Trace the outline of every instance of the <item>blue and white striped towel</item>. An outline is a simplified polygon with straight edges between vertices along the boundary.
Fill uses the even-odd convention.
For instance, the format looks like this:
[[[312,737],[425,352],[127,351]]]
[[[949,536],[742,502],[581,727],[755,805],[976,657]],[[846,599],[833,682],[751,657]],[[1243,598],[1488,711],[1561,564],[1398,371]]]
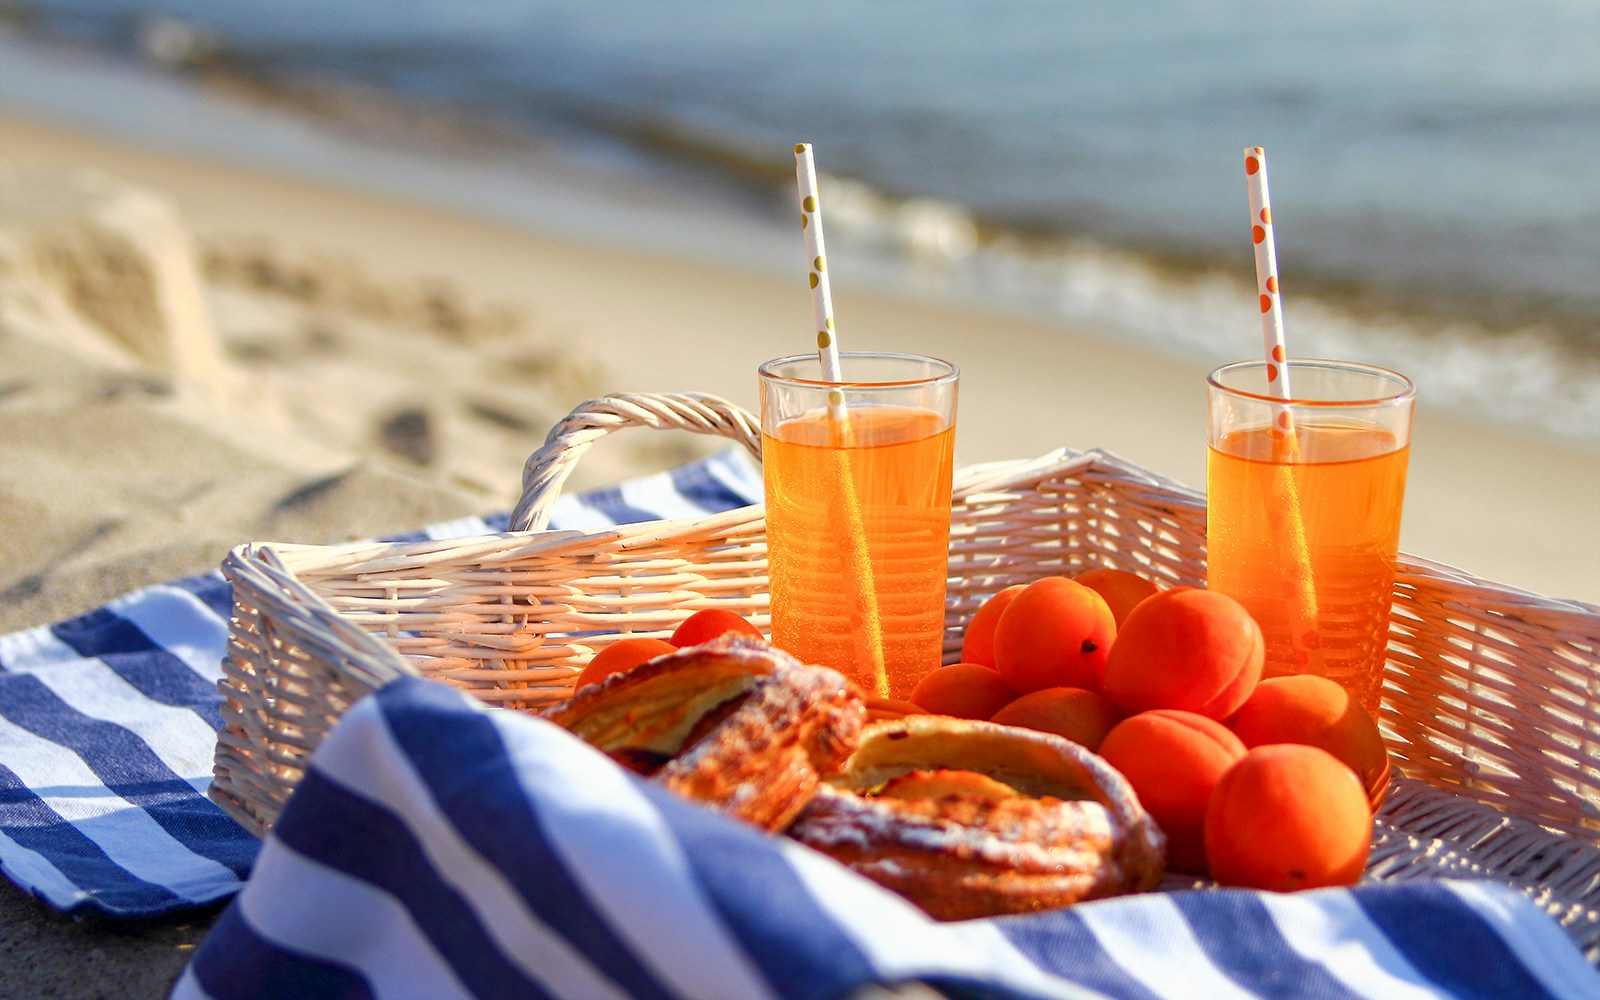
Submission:
[[[217,690],[231,600],[228,585],[217,572],[137,591],[75,619],[0,637],[0,865],[11,880],[58,909],[128,918],[150,917],[223,899],[238,891],[256,857],[258,842],[206,799],[216,732],[221,723]],[[585,530],[657,518],[694,517],[755,502],[762,496],[759,470],[736,448],[661,475],[642,477],[617,488],[557,500],[551,521],[554,527]],[[506,529],[507,516],[453,520],[407,536],[412,539],[456,537]]]
[[[175,988],[174,1000],[233,1000],[293,996],[388,998],[427,997],[713,998],[826,1000],[871,983],[925,982],[959,997],[1369,997],[1600,998],[1600,978],[1552,920],[1523,897],[1494,884],[1462,881],[1408,882],[1288,895],[1200,890],[1105,900],[1045,914],[943,925],[818,853],[711,813],[626,772],[557,726],[520,713],[490,711],[458,691],[433,682],[405,678],[358,702],[324,742],[257,861],[255,875],[214,927]]]

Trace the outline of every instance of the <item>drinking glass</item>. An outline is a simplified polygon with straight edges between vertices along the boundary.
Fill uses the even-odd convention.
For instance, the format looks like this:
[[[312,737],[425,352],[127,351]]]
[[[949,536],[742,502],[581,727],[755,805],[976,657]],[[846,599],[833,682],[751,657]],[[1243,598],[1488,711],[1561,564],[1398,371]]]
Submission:
[[[1266,643],[1266,676],[1313,672],[1339,682],[1369,711],[1376,713],[1380,699],[1407,466],[1415,388],[1406,376],[1371,366],[1341,361],[1292,360],[1287,363],[1292,394],[1285,400],[1269,394],[1265,360],[1221,366],[1209,376],[1207,586],[1238,599],[1260,623]]]
[[[840,356],[845,381],[826,381],[816,354],[780,358],[760,365],[761,415],[773,643],[804,661],[836,668],[876,696],[905,699],[919,680],[940,664],[943,643],[958,369],[944,360],[904,354],[843,351]]]

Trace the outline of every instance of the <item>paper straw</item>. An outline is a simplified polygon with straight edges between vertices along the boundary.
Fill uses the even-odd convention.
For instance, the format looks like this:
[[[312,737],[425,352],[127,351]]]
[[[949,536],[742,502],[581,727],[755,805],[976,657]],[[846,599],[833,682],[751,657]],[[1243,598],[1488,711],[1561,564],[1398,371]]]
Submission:
[[[801,217],[809,268],[809,279],[818,353],[823,377],[826,382],[839,383],[843,381],[836,336],[836,332],[827,265],[820,204],[812,147],[808,142],[795,145],[797,186],[801,204]],[[834,388],[828,399],[831,414],[840,430],[847,426],[843,391]]]
[[[883,654],[882,627],[864,522],[847,452],[851,431],[843,390],[837,386],[843,381],[828,277],[820,202],[811,144],[802,142],[794,147],[802,224],[809,264],[809,277],[818,352],[824,382],[836,384],[827,395],[833,445],[827,452],[836,459],[835,477],[840,486],[836,526],[843,547],[844,574],[851,587],[852,631],[856,639],[857,669],[865,667],[879,697],[888,697],[889,689]]]
[[[1264,149],[1258,146],[1245,149],[1247,183],[1252,219],[1252,230],[1264,349],[1267,360],[1268,393],[1280,399],[1291,399],[1290,379],[1282,317],[1281,300]],[[1291,430],[1292,418],[1285,408],[1278,417],[1279,428],[1287,432]]]
[[[1273,226],[1264,149],[1258,145],[1244,149],[1248,191],[1252,220],[1252,233],[1269,396],[1286,401],[1292,399]],[[1277,477],[1286,515],[1277,527],[1284,533],[1294,564],[1290,569],[1293,600],[1296,605],[1297,626],[1290,638],[1298,665],[1306,666],[1315,644],[1318,609],[1308,541],[1306,537],[1303,513],[1292,470],[1300,456],[1299,442],[1289,406],[1277,407],[1272,434],[1275,460],[1280,471]],[[1276,506],[1269,503],[1269,517]]]

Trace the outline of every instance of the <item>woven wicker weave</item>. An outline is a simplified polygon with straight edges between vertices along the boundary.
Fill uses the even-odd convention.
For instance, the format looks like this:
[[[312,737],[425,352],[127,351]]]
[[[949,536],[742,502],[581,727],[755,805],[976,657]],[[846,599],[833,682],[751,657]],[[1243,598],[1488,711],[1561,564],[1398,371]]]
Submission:
[[[765,539],[760,506],[687,521],[654,522],[595,532],[518,532],[450,541],[326,546],[242,545],[223,564],[235,592],[212,798],[258,835],[270,827],[300,778],[308,756],[351,702],[392,678],[417,674],[454,685],[493,705],[526,709],[564,697],[591,654],[623,634],[665,635],[690,612],[715,603],[767,625]],[[1593,960],[1600,960],[1600,608],[1508,589],[1429,562],[1402,556],[1395,592],[1381,723],[1399,776],[1380,814],[1369,873],[1381,879],[1480,873],[1520,886],[1568,927]],[[981,601],[1007,585],[1101,565],[1129,569],[1168,584],[1202,585],[1204,574],[1204,497],[1104,453],[1063,451],[1035,460],[970,467],[957,473],[952,513],[946,661],[955,659],[962,629]],[[586,403],[558,425],[528,463],[513,525],[540,529],[564,480],[593,440],[624,427],[676,428],[729,437],[759,456],[759,427],[750,415],[715,396],[617,395]]]

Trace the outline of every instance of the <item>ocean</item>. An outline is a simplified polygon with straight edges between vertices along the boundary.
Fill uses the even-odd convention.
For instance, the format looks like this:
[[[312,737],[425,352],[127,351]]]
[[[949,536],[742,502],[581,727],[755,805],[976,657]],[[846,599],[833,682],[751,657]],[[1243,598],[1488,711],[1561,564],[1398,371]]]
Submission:
[[[1,6],[0,106],[54,115],[199,152],[300,168],[590,241],[610,241],[760,268],[800,270],[791,145],[815,144],[836,289],[854,282],[1059,322],[1150,350],[1219,364],[1259,351],[1242,149],[1267,149],[1288,340],[1295,355],[1351,358],[1400,369],[1418,381],[1421,404],[1600,451],[1600,5],[1588,0],[1328,0],[1288,5],[1256,0],[1140,0],[1113,4],[894,0],[605,2],[462,0],[17,0]],[[382,177],[349,165],[330,136],[406,150]],[[311,138],[273,118],[191,100],[223,90],[307,123]],[[554,198],[528,177],[561,169],[577,186]],[[670,193],[665,206],[638,195],[639,182]]]

